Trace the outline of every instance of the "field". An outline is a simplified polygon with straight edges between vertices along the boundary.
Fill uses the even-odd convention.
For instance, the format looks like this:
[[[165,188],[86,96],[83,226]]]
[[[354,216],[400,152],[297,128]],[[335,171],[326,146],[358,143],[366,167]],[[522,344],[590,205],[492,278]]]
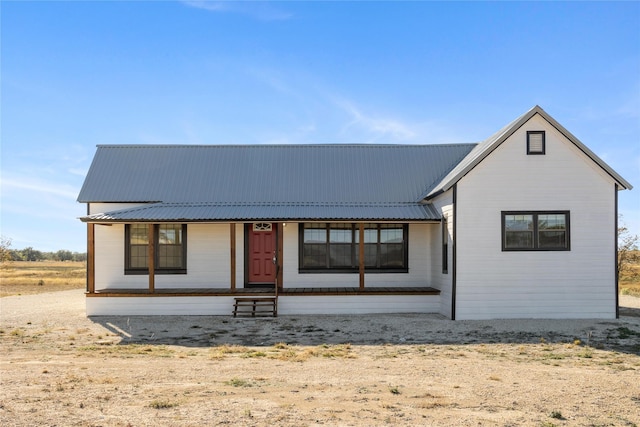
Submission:
[[[0,270],[0,297],[12,295],[28,295],[40,293],[85,288],[86,262],[57,262],[53,261],[35,262],[26,262],[12,261],[14,262],[2,263]]]
[[[239,319],[218,316],[84,317],[82,289],[69,291],[3,298],[0,331],[0,424],[6,426],[59,425],[94,426],[190,426],[213,425],[269,426],[376,426],[380,425],[487,426],[638,426],[640,422],[640,316],[606,321],[449,321],[438,316],[420,315],[332,316],[285,316],[275,319]]]
[[[634,251],[633,253],[635,261],[628,266],[628,270],[622,272],[619,279],[619,285],[620,293],[624,295],[631,295],[640,297],[640,251]]]
[[[369,426],[388,425],[479,426],[640,426],[640,299],[623,294],[620,299],[627,307],[621,320],[450,321],[434,315],[319,316],[285,316],[275,319],[237,319],[219,316],[85,317],[84,312],[84,265],[80,263],[16,263],[2,269],[2,292],[23,295],[0,298],[0,426],[60,425],[95,426],[179,426],[224,425],[261,426]],[[75,289],[50,293],[67,287]]]
[[[13,262],[1,268],[2,286],[0,303],[0,423],[4,426],[50,425],[105,426],[194,426],[198,425],[291,426],[319,425],[356,426],[392,425],[531,426],[640,426],[640,300],[630,296],[640,295],[639,264],[620,280],[621,299],[633,306],[622,311],[626,317],[616,321],[513,321],[451,322],[436,316],[303,316],[256,320],[221,317],[115,317],[88,319],[84,316],[85,263],[67,262]]]

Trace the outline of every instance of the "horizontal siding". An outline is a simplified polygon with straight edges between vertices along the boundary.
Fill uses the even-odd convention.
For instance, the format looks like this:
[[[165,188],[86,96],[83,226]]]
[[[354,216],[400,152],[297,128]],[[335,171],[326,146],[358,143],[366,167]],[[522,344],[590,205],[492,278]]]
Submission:
[[[232,315],[234,301],[233,297],[119,297],[117,298],[86,298],[86,316],[129,315]]]
[[[501,145],[458,183],[457,262],[457,319],[500,318],[611,318],[615,316],[614,225],[614,181],[595,164],[539,116],[535,116]],[[505,210],[570,210],[571,250],[558,252],[501,252],[501,212]],[[546,154],[534,156],[526,154],[526,130],[546,130]]]
[[[282,315],[317,314],[362,314],[385,313],[437,313],[440,306],[439,296],[319,296],[297,297],[278,297],[278,313]],[[125,315],[223,315],[228,316],[232,314],[234,297],[150,297],[86,298],[86,312],[88,316]]]
[[[159,289],[164,288],[189,288],[230,287],[230,237],[229,224],[189,224],[187,231],[187,275],[168,275],[156,274],[155,279],[155,287]],[[125,248],[124,225],[116,224],[111,226],[96,225],[95,231],[96,251],[96,289],[125,289],[148,288],[148,275],[124,275]],[[237,228],[237,286],[242,288],[243,270],[243,244],[241,226]]]
[[[429,241],[430,245],[431,262],[432,266],[430,280],[433,287],[441,291],[441,304],[440,313],[451,319],[451,312],[453,265],[453,226],[454,226],[452,189],[432,200],[433,207],[443,216],[447,218],[448,234],[448,273],[443,275],[442,268],[442,250],[441,225],[437,224],[432,227]]]

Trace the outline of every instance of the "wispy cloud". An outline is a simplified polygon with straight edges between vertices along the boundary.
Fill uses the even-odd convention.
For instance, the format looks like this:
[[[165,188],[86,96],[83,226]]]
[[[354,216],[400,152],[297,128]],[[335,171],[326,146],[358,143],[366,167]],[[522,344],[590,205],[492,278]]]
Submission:
[[[3,196],[7,193],[14,191],[12,190],[24,191],[42,194],[69,198],[73,200],[77,197],[78,189],[66,185],[41,181],[29,180],[18,178],[9,178],[3,177],[1,183]]]
[[[239,1],[218,1],[196,0],[183,0],[182,3],[190,7],[201,9],[212,12],[219,13],[235,13],[245,15],[263,21],[278,21],[293,19],[293,14],[289,12],[278,9],[268,2],[264,1],[251,2]]]
[[[343,98],[334,98],[332,99],[336,106],[348,115],[349,119],[348,123],[343,127],[342,132],[346,133],[355,129],[358,132],[363,132],[368,134],[372,137],[374,141],[383,138],[401,141],[410,140],[416,136],[416,132],[408,124],[396,119],[366,113],[352,102]]]

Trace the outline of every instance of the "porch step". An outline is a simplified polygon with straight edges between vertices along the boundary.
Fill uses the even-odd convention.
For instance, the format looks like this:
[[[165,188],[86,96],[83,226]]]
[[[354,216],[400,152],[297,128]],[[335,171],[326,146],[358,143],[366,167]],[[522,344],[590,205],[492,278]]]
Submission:
[[[277,297],[243,297],[241,298],[234,298],[235,302],[234,304],[233,317],[243,316],[254,317],[261,317],[270,316],[277,317]]]

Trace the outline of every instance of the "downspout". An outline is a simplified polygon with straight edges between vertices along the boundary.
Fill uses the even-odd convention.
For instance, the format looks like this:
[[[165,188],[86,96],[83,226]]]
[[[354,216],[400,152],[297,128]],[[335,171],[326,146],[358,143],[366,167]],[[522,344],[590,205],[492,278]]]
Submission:
[[[618,193],[619,189],[618,184],[614,184],[614,189],[615,193],[614,198],[614,244],[615,252],[614,250],[615,273],[615,315],[616,319],[619,319],[619,280],[618,257],[618,197]]]
[[[457,183],[453,185],[452,203],[453,207],[452,241],[452,287],[451,310],[451,320],[456,320],[456,283],[457,261],[456,241],[457,237]]]

